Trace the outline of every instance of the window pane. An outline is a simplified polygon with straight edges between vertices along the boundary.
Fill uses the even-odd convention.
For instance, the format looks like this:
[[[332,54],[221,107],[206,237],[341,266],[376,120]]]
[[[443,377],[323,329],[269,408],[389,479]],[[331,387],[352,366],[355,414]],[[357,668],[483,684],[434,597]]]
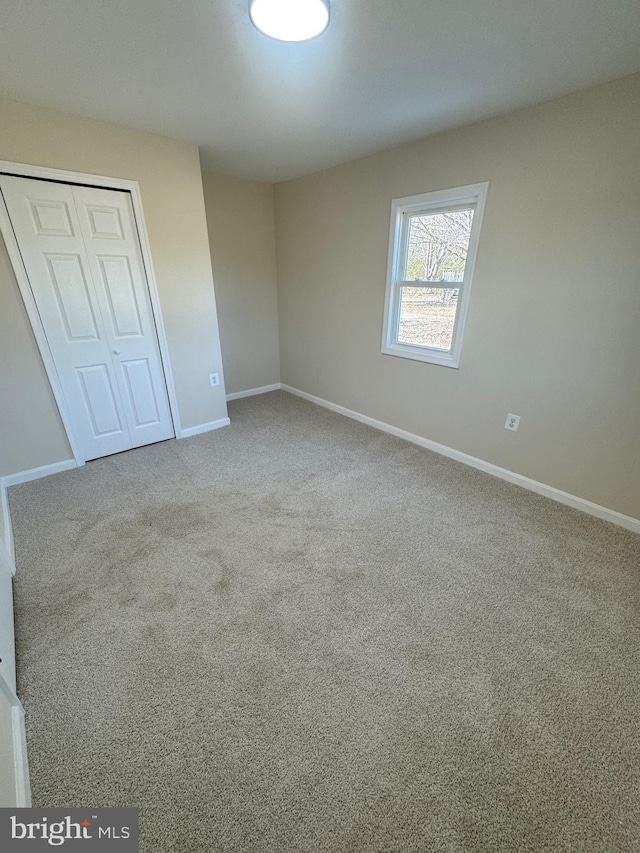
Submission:
[[[447,351],[451,348],[459,292],[459,288],[430,288],[403,286],[401,294],[398,342],[408,344],[441,349]]]
[[[441,211],[436,213],[410,216],[407,263],[405,280],[416,280],[458,282],[463,280],[470,235],[474,212],[474,207],[461,210]]]

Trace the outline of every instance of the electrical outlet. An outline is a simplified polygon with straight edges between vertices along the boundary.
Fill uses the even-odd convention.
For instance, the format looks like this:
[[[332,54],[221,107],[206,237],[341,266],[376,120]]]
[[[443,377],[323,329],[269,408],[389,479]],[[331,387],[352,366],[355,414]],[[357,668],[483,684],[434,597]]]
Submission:
[[[518,430],[521,418],[519,415],[515,414],[509,413],[506,420],[504,427],[505,429],[513,431],[517,431]]]
[[[209,377],[210,379],[210,383],[211,387],[215,387],[219,386],[220,382],[218,373],[211,373]]]

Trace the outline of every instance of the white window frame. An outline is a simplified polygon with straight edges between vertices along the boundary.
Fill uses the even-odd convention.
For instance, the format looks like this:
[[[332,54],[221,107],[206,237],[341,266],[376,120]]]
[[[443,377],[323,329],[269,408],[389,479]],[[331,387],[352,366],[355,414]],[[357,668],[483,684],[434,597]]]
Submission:
[[[392,200],[387,277],[382,344],[382,353],[458,369],[459,364],[485,203],[489,184],[486,182],[401,198]],[[474,206],[475,210],[468,248],[463,281],[456,283],[412,281],[401,278],[406,264],[410,216],[430,214]],[[405,343],[398,341],[402,286],[423,287],[428,289],[441,288],[447,284],[459,290],[452,342],[450,350]]]

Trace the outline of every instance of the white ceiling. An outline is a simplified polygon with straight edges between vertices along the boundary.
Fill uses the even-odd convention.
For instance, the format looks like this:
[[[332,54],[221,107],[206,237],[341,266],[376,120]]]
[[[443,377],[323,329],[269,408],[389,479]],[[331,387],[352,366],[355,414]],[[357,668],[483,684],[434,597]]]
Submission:
[[[302,44],[279,43],[262,36],[248,21],[246,0],[0,0],[0,94],[198,143],[204,167],[258,180],[277,181],[294,177],[394,146],[436,132],[640,71],[640,5],[637,0],[333,0],[331,25],[319,39]]]

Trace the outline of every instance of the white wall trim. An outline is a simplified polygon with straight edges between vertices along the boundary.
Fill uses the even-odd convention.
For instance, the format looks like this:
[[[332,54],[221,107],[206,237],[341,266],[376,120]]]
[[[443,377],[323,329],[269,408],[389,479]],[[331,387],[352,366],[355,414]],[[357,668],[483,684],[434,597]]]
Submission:
[[[229,401],[266,393],[278,390],[282,387],[280,383],[274,383],[276,384],[267,385],[243,391],[231,393],[226,395],[226,400]]]
[[[0,568],[0,646],[2,657],[0,664],[0,681],[2,677],[8,686],[15,694],[17,681],[16,662],[15,629],[12,576],[5,568]]]
[[[79,467],[75,459],[62,460],[63,461],[7,475],[1,478],[3,488],[24,483],[74,468]]]
[[[8,501],[7,487],[2,477],[0,479],[0,512],[3,521],[4,539],[0,538],[0,569],[5,568],[14,577],[16,572],[13,533]]]
[[[7,492],[6,487],[1,477],[0,479],[0,512],[3,521],[4,541],[0,538],[0,544],[3,545],[12,561],[14,557],[14,543],[12,526]]]
[[[186,438],[204,433],[221,428],[230,424],[230,419],[228,417],[184,429],[182,429],[177,437],[180,439]]]
[[[180,436],[181,426],[174,381],[168,347],[143,210],[142,199],[138,182],[119,178],[100,176],[0,160],[0,173],[111,189],[124,190],[130,193],[143,261],[165,379],[170,411],[176,437]],[[43,327],[5,204],[3,199],[0,203],[0,227],[34,334],[75,461],[79,465],[85,461],[73,436],[72,423],[67,403]]]
[[[7,570],[14,577],[16,573],[15,561],[4,543],[0,538],[0,571]]]
[[[25,727],[25,715],[22,703],[12,708],[13,726],[14,762],[16,801],[17,808],[31,808],[31,795]]]
[[[375,428],[418,445],[536,493],[637,533],[640,533],[640,520],[623,514],[547,485],[462,452],[333,403],[282,383],[281,389],[308,401]]]
[[[31,798],[24,718],[24,708],[14,693],[0,675],[0,701],[6,702],[11,710],[12,726],[11,738],[13,749],[13,772],[9,777],[13,776],[15,797],[15,808],[31,807]]]

